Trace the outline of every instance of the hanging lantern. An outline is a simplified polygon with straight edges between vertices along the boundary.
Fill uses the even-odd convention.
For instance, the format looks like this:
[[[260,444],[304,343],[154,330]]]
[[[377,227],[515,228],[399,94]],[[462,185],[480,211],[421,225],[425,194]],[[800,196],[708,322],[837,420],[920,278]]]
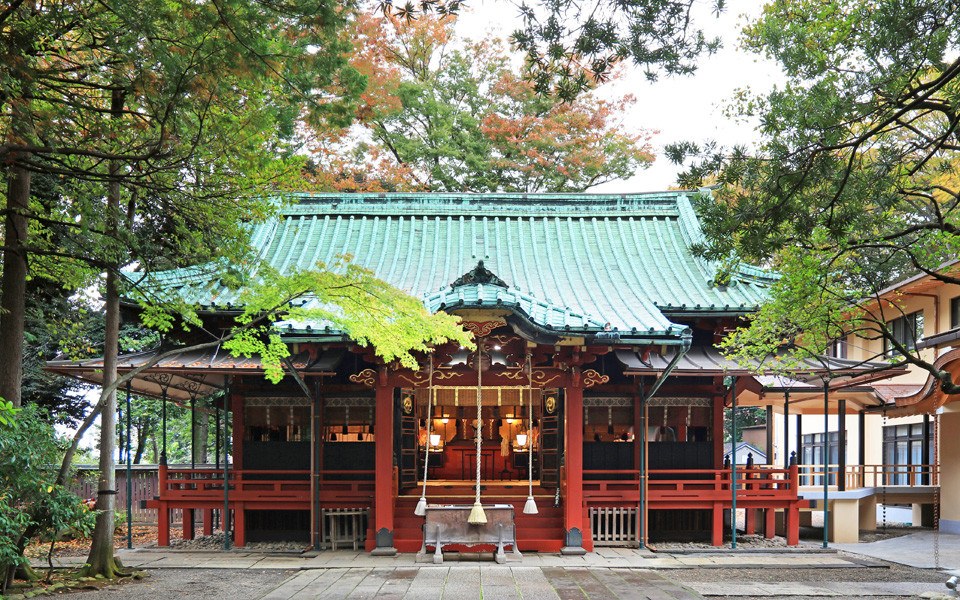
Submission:
[[[435,447],[438,447],[440,443],[441,437],[439,434],[431,434],[430,437],[430,444]]]
[[[516,436],[517,444],[521,447],[525,447],[527,443],[528,439],[528,438],[527,434],[519,434]]]

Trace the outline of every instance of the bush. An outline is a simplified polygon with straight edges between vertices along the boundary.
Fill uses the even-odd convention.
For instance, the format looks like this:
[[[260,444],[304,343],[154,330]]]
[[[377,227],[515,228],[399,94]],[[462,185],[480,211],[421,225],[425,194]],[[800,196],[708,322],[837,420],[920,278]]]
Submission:
[[[56,468],[62,458],[63,446],[52,425],[44,420],[36,407],[30,406],[24,408],[5,424],[0,425],[0,591],[10,583],[15,569],[28,563],[23,555],[24,548],[34,538],[53,536],[65,528],[87,526],[90,518],[89,512],[80,498],[55,482]]]

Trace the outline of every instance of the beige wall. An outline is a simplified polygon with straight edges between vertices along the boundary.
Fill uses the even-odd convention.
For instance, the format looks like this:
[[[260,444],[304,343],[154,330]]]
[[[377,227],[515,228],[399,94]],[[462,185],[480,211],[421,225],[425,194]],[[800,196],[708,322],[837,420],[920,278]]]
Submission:
[[[940,455],[941,463],[941,530],[953,533],[960,534],[960,407],[956,402],[947,406],[941,417]]]
[[[950,284],[924,291],[922,296],[905,292],[898,296],[897,303],[905,315],[922,310],[924,318],[924,338],[950,329],[950,299],[960,296],[960,286]],[[882,340],[865,339],[851,334],[847,339],[848,358],[860,360],[870,360],[882,353],[883,345]],[[891,381],[891,383],[906,384],[920,384],[926,382],[927,372],[911,366],[908,374]],[[889,322],[901,314],[897,309],[886,307],[882,316]],[[921,357],[932,362],[937,357],[937,351],[931,348],[921,351]]]

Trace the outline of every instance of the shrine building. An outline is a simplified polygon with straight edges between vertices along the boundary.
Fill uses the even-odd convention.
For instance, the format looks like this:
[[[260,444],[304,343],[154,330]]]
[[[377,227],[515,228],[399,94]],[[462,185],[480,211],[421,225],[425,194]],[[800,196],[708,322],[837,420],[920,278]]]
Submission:
[[[238,547],[252,540],[295,539],[323,548],[355,544],[377,554],[418,551],[423,543],[423,518],[415,513],[421,495],[429,505],[472,505],[478,486],[482,505],[513,505],[518,550],[580,553],[601,545],[644,545],[664,540],[724,541],[725,512],[746,508],[748,532],[783,533],[791,546],[798,543],[799,510],[810,506],[798,492],[797,467],[784,459],[766,464],[724,464],[723,415],[741,390],[759,390],[762,364],[740,365],[722,357],[715,344],[762,303],[776,276],[745,264],[720,283],[717,266],[691,252],[704,238],[691,202],[696,190],[624,195],[549,194],[300,194],[274,218],[251,229],[251,245],[280,273],[348,254],[379,278],[422,300],[429,310],[458,314],[477,342],[478,351],[449,344],[421,357],[418,371],[381,363],[373,352],[323,324],[284,323],[278,331],[293,354],[280,384],[266,382],[259,359],[234,357],[220,348],[171,354],[131,381],[133,392],[191,406],[202,396],[218,396],[228,443],[212,465],[160,465],[160,491],[150,505],[158,509],[159,546],[169,545],[170,516],[178,512],[186,538],[225,515]],[[156,275],[163,284],[197,307],[208,331],[222,330],[238,311],[241,292],[198,277],[196,269],[184,268]],[[865,381],[855,361],[821,357],[795,373],[801,379],[830,371],[832,386]],[[103,360],[51,362],[49,369],[97,383]],[[120,357],[121,374],[172,347]]]

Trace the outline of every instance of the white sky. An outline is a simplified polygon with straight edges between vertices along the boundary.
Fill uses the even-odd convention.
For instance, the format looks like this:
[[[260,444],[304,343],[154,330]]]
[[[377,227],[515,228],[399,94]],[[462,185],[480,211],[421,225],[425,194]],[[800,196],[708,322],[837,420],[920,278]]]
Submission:
[[[705,3],[695,9],[696,23],[706,31],[708,39],[718,35],[723,41],[723,48],[711,57],[701,59],[696,73],[692,76],[663,78],[655,83],[649,83],[639,68],[632,68],[633,74],[614,84],[614,91],[620,94],[631,93],[639,99],[628,117],[637,127],[659,131],[652,140],[658,156],[652,166],[627,180],[608,183],[590,190],[598,192],[621,193],[665,190],[674,185],[679,169],[663,156],[662,149],[667,144],[683,140],[697,142],[713,139],[725,146],[747,143],[754,139],[753,124],[733,121],[722,114],[722,104],[733,97],[735,90],[749,86],[755,90],[764,90],[781,80],[779,68],[757,55],[738,50],[737,37],[746,16],[757,17],[764,2],[760,0],[728,0],[729,6],[719,18],[712,15]],[[493,0],[480,0],[470,5],[471,11],[458,25],[458,32],[464,36],[479,38],[489,29],[506,36],[512,31],[515,15],[509,3]]]

